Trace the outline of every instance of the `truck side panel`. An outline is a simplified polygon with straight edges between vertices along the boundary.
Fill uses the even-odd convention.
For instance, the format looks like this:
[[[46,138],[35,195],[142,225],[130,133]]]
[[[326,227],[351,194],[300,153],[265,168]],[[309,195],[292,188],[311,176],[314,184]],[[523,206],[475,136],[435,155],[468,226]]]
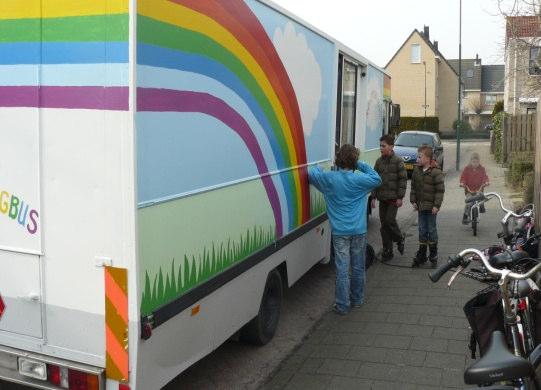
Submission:
[[[181,1],[177,2],[140,0],[138,4],[137,59],[138,111],[137,116],[139,231],[142,293],[142,313],[146,314],[220,272],[225,268],[289,233],[323,211],[323,201],[316,192],[309,193],[304,163],[329,160],[332,107],[332,80],[321,76],[332,71],[334,48],[332,43],[255,1],[222,2],[220,7]]]
[[[142,315],[149,319],[166,306],[201,292],[216,281],[226,283],[201,301],[201,311],[192,317],[188,309],[156,328],[150,339],[141,343],[137,378],[149,386],[154,375],[165,381],[213,349],[257,314],[268,271],[286,261],[290,285],[328,252],[329,234],[323,224],[315,225],[301,237],[287,244],[283,249],[229,280],[223,280],[231,269],[241,265],[258,253],[278,245],[325,211],[323,196],[307,184],[306,165],[330,161],[335,93],[333,89],[335,71],[335,47],[333,43],[260,2],[239,0],[208,2],[193,1],[139,0],[137,4],[137,111],[136,115],[139,255]]]

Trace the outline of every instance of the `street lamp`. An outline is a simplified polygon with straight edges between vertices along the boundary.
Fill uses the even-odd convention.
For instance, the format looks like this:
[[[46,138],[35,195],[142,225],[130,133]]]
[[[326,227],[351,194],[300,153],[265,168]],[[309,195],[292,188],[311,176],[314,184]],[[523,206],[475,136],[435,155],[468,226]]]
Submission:
[[[461,111],[461,28],[462,6],[462,0],[459,0],[459,64],[458,87],[458,99],[457,118],[456,141],[456,150],[457,148],[456,157],[456,171],[459,171],[460,167],[460,145]]]
[[[426,68],[426,61],[423,61],[424,69],[424,106],[423,104],[424,112],[424,117],[423,128],[425,132],[426,130],[426,122],[427,114],[426,110],[428,106],[427,105],[427,92],[426,77],[427,73]]]

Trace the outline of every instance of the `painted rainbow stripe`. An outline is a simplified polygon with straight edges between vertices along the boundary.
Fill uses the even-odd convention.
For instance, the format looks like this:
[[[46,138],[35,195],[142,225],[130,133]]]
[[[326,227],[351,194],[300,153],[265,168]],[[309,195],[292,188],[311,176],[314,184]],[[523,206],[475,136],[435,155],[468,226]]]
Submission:
[[[107,110],[128,110],[129,100],[127,71],[128,67],[128,0],[97,0],[91,1],[75,0],[28,0],[0,2],[0,71],[4,76],[0,78],[0,107],[28,107]],[[53,84],[43,84],[52,80]]]
[[[385,74],[384,75],[384,85],[383,94],[384,98],[389,99],[391,98],[391,77]]]
[[[263,128],[270,143],[279,168],[294,168],[289,175],[284,175],[283,182],[286,193],[290,218],[289,228],[293,229],[309,219],[309,190],[306,175],[306,153],[300,112],[292,84],[272,42],[257,18],[243,0],[220,1],[216,0],[201,1],[195,0],[138,0],[138,64],[183,70],[202,74],[220,81],[238,94],[246,103]],[[272,192],[266,184],[267,193],[275,215],[278,237],[282,235],[282,228],[278,216],[281,212],[278,204],[274,204]],[[175,110],[174,106],[161,107],[153,103],[151,109],[143,103],[137,108],[141,111],[162,111]],[[153,95],[162,94],[161,101],[165,102],[165,96],[171,95],[172,91],[153,91]],[[268,173],[260,161],[255,162],[262,177]],[[251,144],[246,145],[254,157],[259,153]],[[138,101],[147,94],[143,89],[138,88]]]
[[[107,378],[124,382],[128,381],[129,371],[128,334],[128,317],[127,270],[119,268],[105,267],[105,299],[106,347],[106,374]]]

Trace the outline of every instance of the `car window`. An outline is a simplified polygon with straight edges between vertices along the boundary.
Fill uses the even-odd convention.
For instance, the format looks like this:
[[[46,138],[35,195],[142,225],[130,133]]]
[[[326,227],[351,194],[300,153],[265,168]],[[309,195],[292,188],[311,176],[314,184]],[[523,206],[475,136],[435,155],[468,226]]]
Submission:
[[[401,133],[395,142],[395,146],[418,147],[424,144],[431,146],[435,145],[434,144],[434,139],[432,135],[422,134],[405,133]]]

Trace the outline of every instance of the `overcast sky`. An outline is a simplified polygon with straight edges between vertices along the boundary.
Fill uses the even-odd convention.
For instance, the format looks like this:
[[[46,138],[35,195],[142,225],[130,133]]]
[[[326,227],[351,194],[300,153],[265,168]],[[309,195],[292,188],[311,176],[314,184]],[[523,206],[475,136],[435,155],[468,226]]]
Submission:
[[[430,27],[430,41],[439,41],[439,48],[446,59],[458,58],[459,28],[459,0],[276,0],[274,2],[355,50],[368,59],[381,67],[385,66],[415,28],[421,31],[426,24]],[[503,64],[504,19],[499,13],[496,0],[462,0],[462,58],[474,58],[478,52],[483,64]]]

